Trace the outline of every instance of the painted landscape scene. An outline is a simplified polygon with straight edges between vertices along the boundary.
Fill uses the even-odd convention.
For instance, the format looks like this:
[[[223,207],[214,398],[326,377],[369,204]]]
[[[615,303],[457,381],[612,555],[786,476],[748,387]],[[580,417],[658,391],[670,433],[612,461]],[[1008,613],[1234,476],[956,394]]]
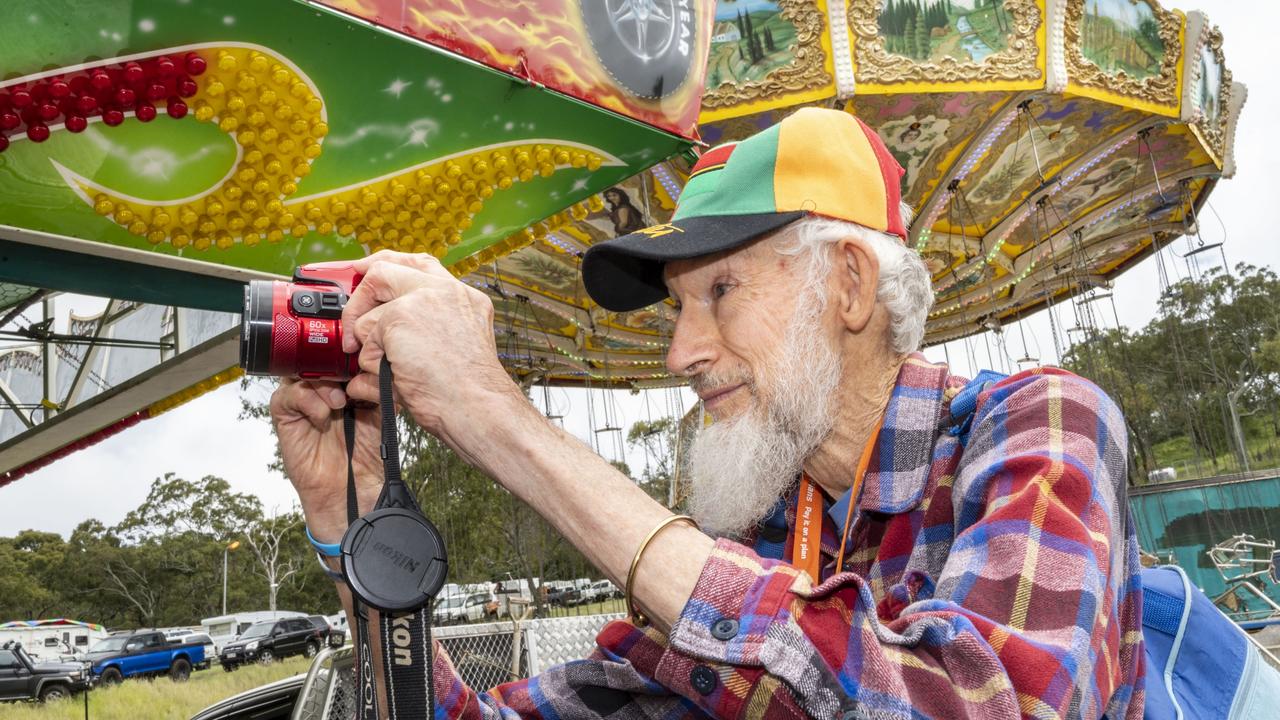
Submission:
[[[794,45],[797,32],[794,25],[781,17],[781,10],[776,2],[769,0],[718,0],[707,71],[706,88],[713,89],[725,83],[741,84],[762,79],[772,70],[789,65],[794,57]]]
[[[1121,71],[1131,77],[1139,79],[1159,75],[1165,48],[1159,34],[1159,27],[1151,6],[1142,0],[1087,0],[1081,28],[1081,51],[1088,60],[1110,74],[1116,74]]]
[[[1005,49],[1012,31],[1012,17],[1005,8],[1003,0],[888,0],[879,14],[879,30],[887,51],[923,62],[936,61],[946,57],[965,62],[979,62],[988,56]]]

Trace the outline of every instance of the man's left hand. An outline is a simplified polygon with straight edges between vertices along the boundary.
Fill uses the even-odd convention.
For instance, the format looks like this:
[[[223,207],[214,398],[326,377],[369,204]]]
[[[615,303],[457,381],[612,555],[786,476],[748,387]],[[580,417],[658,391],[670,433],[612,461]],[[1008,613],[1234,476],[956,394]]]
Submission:
[[[468,439],[483,435],[484,425],[503,415],[512,398],[527,406],[520,391],[499,362],[493,328],[494,309],[489,297],[452,276],[432,255],[382,251],[353,263],[364,277],[350,297],[343,312],[343,350],[349,352],[359,351],[359,365],[364,372],[349,381],[346,392],[354,398],[377,402],[379,361],[385,355],[392,365],[397,402],[408,409],[418,423],[465,456],[471,455]]]

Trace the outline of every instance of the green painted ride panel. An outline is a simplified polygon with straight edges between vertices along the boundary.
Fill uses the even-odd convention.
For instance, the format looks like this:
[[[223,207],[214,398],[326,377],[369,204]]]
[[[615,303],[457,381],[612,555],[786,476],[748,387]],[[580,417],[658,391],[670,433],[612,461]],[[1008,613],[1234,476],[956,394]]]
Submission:
[[[112,128],[90,113],[86,130],[75,134],[64,128],[67,112],[48,123],[50,137],[39,143],[26,139],[24,127],[8,131],[9,147],[0,154],[0,225],[286,276],[301,262],[360,257],[379,247],[434,252],[450,264],[504,241],[509,250],[522,230],[690,146],[687,141],[393,33],[295,0],[51,0],[7,3],[0,11],[0,112],[15,92],[94,72],[121,73],[121,57],[134,56],[149,69],[161,54],[180,59],[192,52],[208,61],[185,117],[174,119],[165,114],[169,98],[156,101],[157,117],[146,123],[131,115]],[[521,149],[551,148],[551,155],[522,180],[512,166],[510,187],[497,187],[500,172],[491,168],[458,178],[457,186],[474,176],[477,189],[435,192],[446,168],[436,162],[452,155],[465,172],[503,152],[512,157]],[[260,181],[271,159],[283,160],[284,171],[259,195],[237,173],[254,168]],[[374,195],[348,234],[334,203],[352,204]],[[261,99],[278,67],[287,70],[274,105]],[[299,162],[308,165],[290,194],[277,190]],[[252,230],[260,216],[280,225],[279,238]],[[310,117],[302,110],[308,91],[323,107]],[[86,292],[70,275],[50,287]],[[292,102],[292,118],[274,118],[271,108]],[[221,109],[211,118],[196,117],[201,102]],[[248,126],[254,109],[267,110],[265,125]],[[433,180],[417,188],[410,180],[430,170]],[[249,106],[232,112],[230,96],[237,95]],[[319,147],[315,158],[300,154],[308,141]],[[239,61],[229,70],[218,64],[225,54]],[[238,128],[219,127],[227,117],[239,117]],[[266,141],[264,127],[277,127],[278,138]],[[305,87],[289,100],[289,88],[301,80]],[[270,214],[264,208],[274,198],[283,204]],[[263,158],[254,165],[248,159],[255,148]],[[426,237],[433,227],[445,229],[433,239]],[[262,137],[243,142],[251,128]],[[241,203],[257,196],[256,210]],[[484,184],[490,184],[491,196],[479,196]],[[257,71],[250,59],[265,57]],[[179,295],[165,301],[186,305]],[[442,207],[423,210],[433,199]],[[191,273],[208,272],[192,263]]]

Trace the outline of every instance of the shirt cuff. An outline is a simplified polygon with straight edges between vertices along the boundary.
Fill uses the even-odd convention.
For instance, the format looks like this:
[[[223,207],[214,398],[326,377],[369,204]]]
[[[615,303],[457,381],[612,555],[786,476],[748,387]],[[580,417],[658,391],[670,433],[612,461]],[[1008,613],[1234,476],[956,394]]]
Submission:
[[[809,578],[787,563],[760,557],[749,548],[729,540],[719,539],[704,566],[692,594],[670,632],[668,646],[655,668],[654,679],[700,705],[715,717],[736,718],[752,703],[752,695],[763,687],[772,699],[775,684],[760,683],[765,674],[761,657],[769,628],[775,623],[789,621],[791,600],[797,592],[807,595],[811,588]]]

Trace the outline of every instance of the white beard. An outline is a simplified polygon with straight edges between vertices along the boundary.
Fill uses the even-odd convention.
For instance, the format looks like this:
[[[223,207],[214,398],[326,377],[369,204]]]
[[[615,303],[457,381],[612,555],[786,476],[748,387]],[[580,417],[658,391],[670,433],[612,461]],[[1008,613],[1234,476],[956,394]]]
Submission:
[[[715,536],[739,538],[758,525],[795,480],[805,461],[831,433],[834,423],[832,405],[842,372],[842,359],[833,346],[821,337],[819,322],[823,306],[820,299],[806,292],[799,302],[781,347],[763,370],[774,383],[766,398],[753,378],[694,378],[694,383],[717,387],[744,381],[755,403],[739,417],[717,422],[699,432],[690,449],[686,468],[690,479],[689,510],[705,531]]]

